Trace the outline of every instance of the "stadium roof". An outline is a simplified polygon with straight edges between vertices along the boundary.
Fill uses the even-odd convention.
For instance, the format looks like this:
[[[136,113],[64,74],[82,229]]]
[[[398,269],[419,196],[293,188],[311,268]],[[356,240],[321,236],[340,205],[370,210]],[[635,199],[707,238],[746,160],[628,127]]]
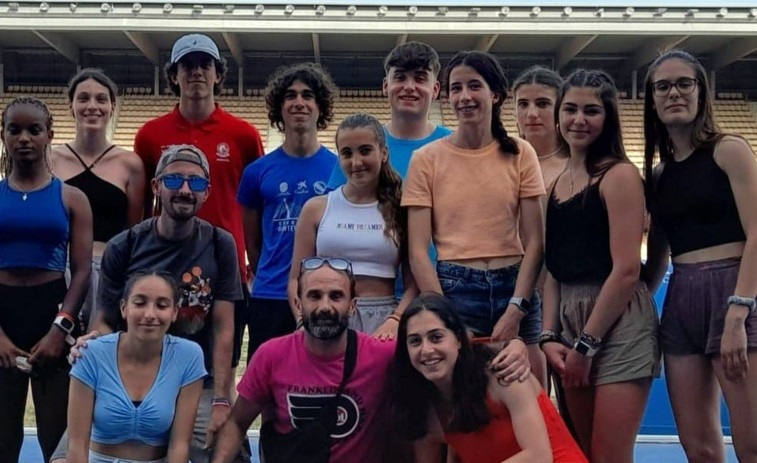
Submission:
[[[474,2],[435,0],[398,1],[244,2],[228,3],[221,0],[189,1],[47,1],[0,1],[0,50],[55,50],[73,63],[79,63],[83,51],[138,52],[157,65],[177,37],[188,32],[205,32],[241,65],[247,55],[297,51],[318,61],[323,54],[385,53],[396,44],[410,40],[422,40],[432,45],[441,53],[451,53],[464,49],[477,49],[510,55],[549,55],[558,69],[574,60],[588,57],[623,56],[631,68],[642,68],[662,50],[678,46],[711,59],[710,69],[720,69],[738,60],[757,58],[757,5],[743,0],[675,2],[679,6],[656,7],[654,1],[640,0],[625,2],[606,0],[603,7],[590,6],[596,2],[521,1],[508,3],[480,0]]]

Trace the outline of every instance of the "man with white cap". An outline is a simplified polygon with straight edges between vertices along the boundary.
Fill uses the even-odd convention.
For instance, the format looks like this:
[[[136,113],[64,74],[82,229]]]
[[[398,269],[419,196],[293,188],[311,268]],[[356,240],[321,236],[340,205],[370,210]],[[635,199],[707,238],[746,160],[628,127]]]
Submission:
[[[212,38],[201,34],[189,34],[181,37],[174,43],[170,60],[165,67],[165,78],[172,92],[179,97],[179,102],[171,112],[147,122],[138,131],[134,144],[134,151],[142,158],[147,176],[146,206],[145,211],[148,218],[153,212],[153,195],[149,188],[150,178],[155,172],[155,168],[163,148],[168,145],[179,144],[192,144],[204,152],[209,162],[214,193],[209,199],[208,205],[199,212],[199,217],[230,232],[235,240],[241,275],[246,281],[245,248],[241,209],[236,200],[236,193],[245,167],[264,154],[261,138],[257,129],[248,122],[226,112],[214,99],[220,93],[227,70],[226,62]]]
[[[208,462],[214,435],[229,415],[233,382],[232,356],[234,327],[234,303],[243,298],[234,242],[230,233],[196,217],[211,196],[211,167],[203,152],[193,145],[170,145],[164,149],[159,159],[151,188],[161,206],[160,215],[148,219],[117,235],[108,242],[103,257],[97,300],[101,308],[92,322],[93,330],[86,336],[79,339],[70,357],[73,361],[81,355],[86,355],[86,339],[125,329],[120,310],[120,302],[126,281],[134,274],[141,271],[166,271],[179,283],[178,316],[171,326],[169,333],[198,343],[204,352],[206,370],[211,373],[205,382],[197,413],[190,450],[190,458],[193,463]],[[66,458],[66,447],[62,442],[53,458]],[[250,461],[240,454],[237,461]],[[112,445],[129,445],[132,440]]]

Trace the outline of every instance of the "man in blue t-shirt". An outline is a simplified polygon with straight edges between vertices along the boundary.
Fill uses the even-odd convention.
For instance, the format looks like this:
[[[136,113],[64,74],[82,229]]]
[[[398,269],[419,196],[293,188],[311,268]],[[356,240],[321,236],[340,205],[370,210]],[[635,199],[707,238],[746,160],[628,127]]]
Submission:
[[[397,46],[387,56],[384,63],[385,75],[383,82],[383,92],[389,99],[391,111],[391,120],[384,128],[388,146],[390,163],[403,179],[405,178],[413,151],[432,141],[448,135],[453,131],[428,121],[432,103],[439,96],[440,86],[438,75],[440,68],[439,57],[434,49],[427,44],[412,41]],[[329,180],[329,189],[334,189],[346,183],[346,178],[338,164],[334,169]]]
[[[333,116],[333,100],[337,90],[331,78],[319,65],[304,63],[280,70],[269,79],[265,97],[270,123],[283,132],[284,140],[280,147],[245,168],[236,199],[242,205],[246,248],[251,273],[254,275],[248,320],[249,338],[248,361],[259,345],[271,338],[288,334],[296,329],[296,318],[287,301],[287,285],[292,256],[295,230],[301,209],[309,198],[326,193],[328,178],[337,163],[337,156],[318,141],[318,131],[327,128]]]

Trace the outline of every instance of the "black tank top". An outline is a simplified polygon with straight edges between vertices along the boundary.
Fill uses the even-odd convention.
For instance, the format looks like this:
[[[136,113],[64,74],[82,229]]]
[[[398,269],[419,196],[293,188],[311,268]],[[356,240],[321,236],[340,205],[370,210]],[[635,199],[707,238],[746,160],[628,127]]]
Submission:
[[[612,269],[612,258],[610,252],[609,220],[604,202],[600,195],[599,186],[603,177],[598,181],[590,185],[583,191],[562,202],[558,202],[554,195],[554,187],[551,193],[547,204],[545,262],[548,270],[557,281],[564,283],[587,282],[602,282],[608,277]]]
[[[672,256],[727,243],[744,241],[746,239],[728,177],[716,163],[713,155],[716,144],[711,144],[696,149],[689,157],[679,162],[672,161],[666,162],[656,184],[654,210],[668,239]]]
[[[64,145],[71,151],[84,167],[84,171],[77,175],[68,179],[64,182],[79,189],[88,197],[93,216],[93,241],[106,242],[127,227],[128,205],[128,200],[124,191],[93,173],[91,169],[110,151],[116,146],[112,145],[102,153],[88,166],[81,157],[70,145]]]

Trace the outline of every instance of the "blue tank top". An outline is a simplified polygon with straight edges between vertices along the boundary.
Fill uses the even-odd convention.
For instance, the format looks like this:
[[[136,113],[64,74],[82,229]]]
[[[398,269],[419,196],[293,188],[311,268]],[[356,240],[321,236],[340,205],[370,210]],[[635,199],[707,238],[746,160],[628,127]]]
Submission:
[[[66,267],[69,238],[69,219],[62,195],[63,182],[53,177],[50,183],[40,189],[24,193],[13,189],[6,179],[0,181],[0,269],[13,268],[28,268],[58,271],[64,271]]]

